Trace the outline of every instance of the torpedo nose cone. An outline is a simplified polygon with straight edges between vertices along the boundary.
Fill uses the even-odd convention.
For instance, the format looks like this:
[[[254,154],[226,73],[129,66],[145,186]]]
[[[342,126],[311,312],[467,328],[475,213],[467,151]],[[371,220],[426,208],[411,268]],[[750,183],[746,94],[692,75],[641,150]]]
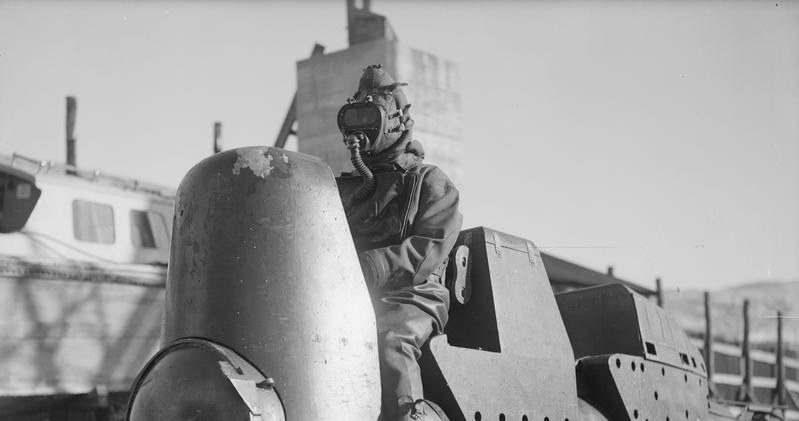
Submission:
[[[380,387],[374,314],[331,169],[318,158],[270,147],[250,147],[225,151],[206,158],[190,170],[178,188],[166,292],[163,346],[185,338],[203,338],[231,349],[275,381],[287,414],[294,420],[338,420],[345,414],[351,419],[376,419],[379,412]]]

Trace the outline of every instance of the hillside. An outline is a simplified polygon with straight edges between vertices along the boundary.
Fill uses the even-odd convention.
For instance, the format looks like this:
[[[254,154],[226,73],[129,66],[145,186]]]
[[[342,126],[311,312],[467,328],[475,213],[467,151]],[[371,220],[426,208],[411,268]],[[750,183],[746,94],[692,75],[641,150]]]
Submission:
[[[748,298],[751,304],[749,308],[751,337],[752,344],[775,344],[777,335],[777,321],[776,316],[778,309],[783,313],[783,338],[792,350],[799,350],[799,280],[788,282],[754,282],[711,292],[710,298],[714,337],[733,343],[741,343],[743,332],[743,301]],[[702,291],[693,290],[665,291],[664,298],[664,307],[675,315],[677,319],[692,336],[702,335],[705,330],[703,296]]]

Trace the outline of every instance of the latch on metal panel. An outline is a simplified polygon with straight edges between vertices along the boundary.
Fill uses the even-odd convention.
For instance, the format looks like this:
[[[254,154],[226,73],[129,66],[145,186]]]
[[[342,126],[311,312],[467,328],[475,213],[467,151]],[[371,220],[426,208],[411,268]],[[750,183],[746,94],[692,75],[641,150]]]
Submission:
[[[218,362],[221,370],[233,386],[249,410],[249,421],[286,421],[280,400],[274,388],[275,382],[274,378],[264,376],[256,369],[235,355],[231,355],[232,352],[220,347],[216,347],[227,359]]]
[[[501,255],[502,253],[502,245],[499,234],[498,232],[493,232],[493,237],[496,254]]]
[[[529,259],[532,264],[535,265],[537,264],[535,257],[535,248],[531,241],[527,241],[525,242],[528,254]]]
[[[261,416],[261,410],[257,404],[258,398],[257,386],[254,380],[245,375],[241,369],[233,366],[229,361],[220,361],[219,364],[221,369],[238,393],[253,415]]]

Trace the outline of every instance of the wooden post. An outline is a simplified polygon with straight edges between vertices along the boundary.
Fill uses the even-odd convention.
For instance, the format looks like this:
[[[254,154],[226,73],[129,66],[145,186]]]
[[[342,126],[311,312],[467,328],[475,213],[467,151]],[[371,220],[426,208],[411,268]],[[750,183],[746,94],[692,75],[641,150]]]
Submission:
[[[741,387],[738,394],[738,400],[744,402],[754,402],[754,396],[752,382],[752,363],[750,349],[750,337],[749,300],[745,298],[743,305],[743,325],[744,329],[743,336],[742,352],[743,366],[743,377]]]
[[[662,282],[660,277],[656,278],[656,293],[657,305],[662,308],[664,303],[663,299],[663,295]]]
[[[66,96],[66,149],[67,147],[66,156],[66,163],[72,166],[76,166],[76,155],[75,146],[76,140],[74,136],[74,132],[76,119],[77,105],[76,98],[72,96]]]
[[[214,122],[214,139],[213,150],[214,154],[221,152],[223,148],[221,136],[222,136],[222,122]]]
[[[784,406],[786,403],[785,371],[783,346],[783,336],[782,315],[781,311],[777,311],[777,332],[776,365],[776,385],[772,402],[779,406]]]
[[[715,361],[713,347],[713,339],[712,322],[709,291],[704,291],[704,298],[705,324],[704,350],[704,354],[706,371],[708,388],[710,396],[713,396],[717,395],[713,378],[715,371]]]
[[[295,92],[284,120],[275,142],[274,146],[278,148],[284,148],[289,135],[296,134],[293,130],[292,127],[296,119],[296,110],[297,94]],[[312,57],[318,55],[323,54],[325,47],[317,43],[315,44],[311,54]],[[335,119],[335,114],[330,118]]]

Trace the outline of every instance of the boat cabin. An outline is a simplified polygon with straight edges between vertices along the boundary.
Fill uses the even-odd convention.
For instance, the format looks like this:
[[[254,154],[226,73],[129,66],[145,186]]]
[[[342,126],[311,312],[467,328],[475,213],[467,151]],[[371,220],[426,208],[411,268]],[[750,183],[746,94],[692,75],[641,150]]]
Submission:
[[[147,184],[131,179],[104,174],[97,171],[83,171],[71,166],[14,155],[0,157],[0,256],[125,264],[154,264],[167,265],[174,199],[174,191],[168,188]]]

